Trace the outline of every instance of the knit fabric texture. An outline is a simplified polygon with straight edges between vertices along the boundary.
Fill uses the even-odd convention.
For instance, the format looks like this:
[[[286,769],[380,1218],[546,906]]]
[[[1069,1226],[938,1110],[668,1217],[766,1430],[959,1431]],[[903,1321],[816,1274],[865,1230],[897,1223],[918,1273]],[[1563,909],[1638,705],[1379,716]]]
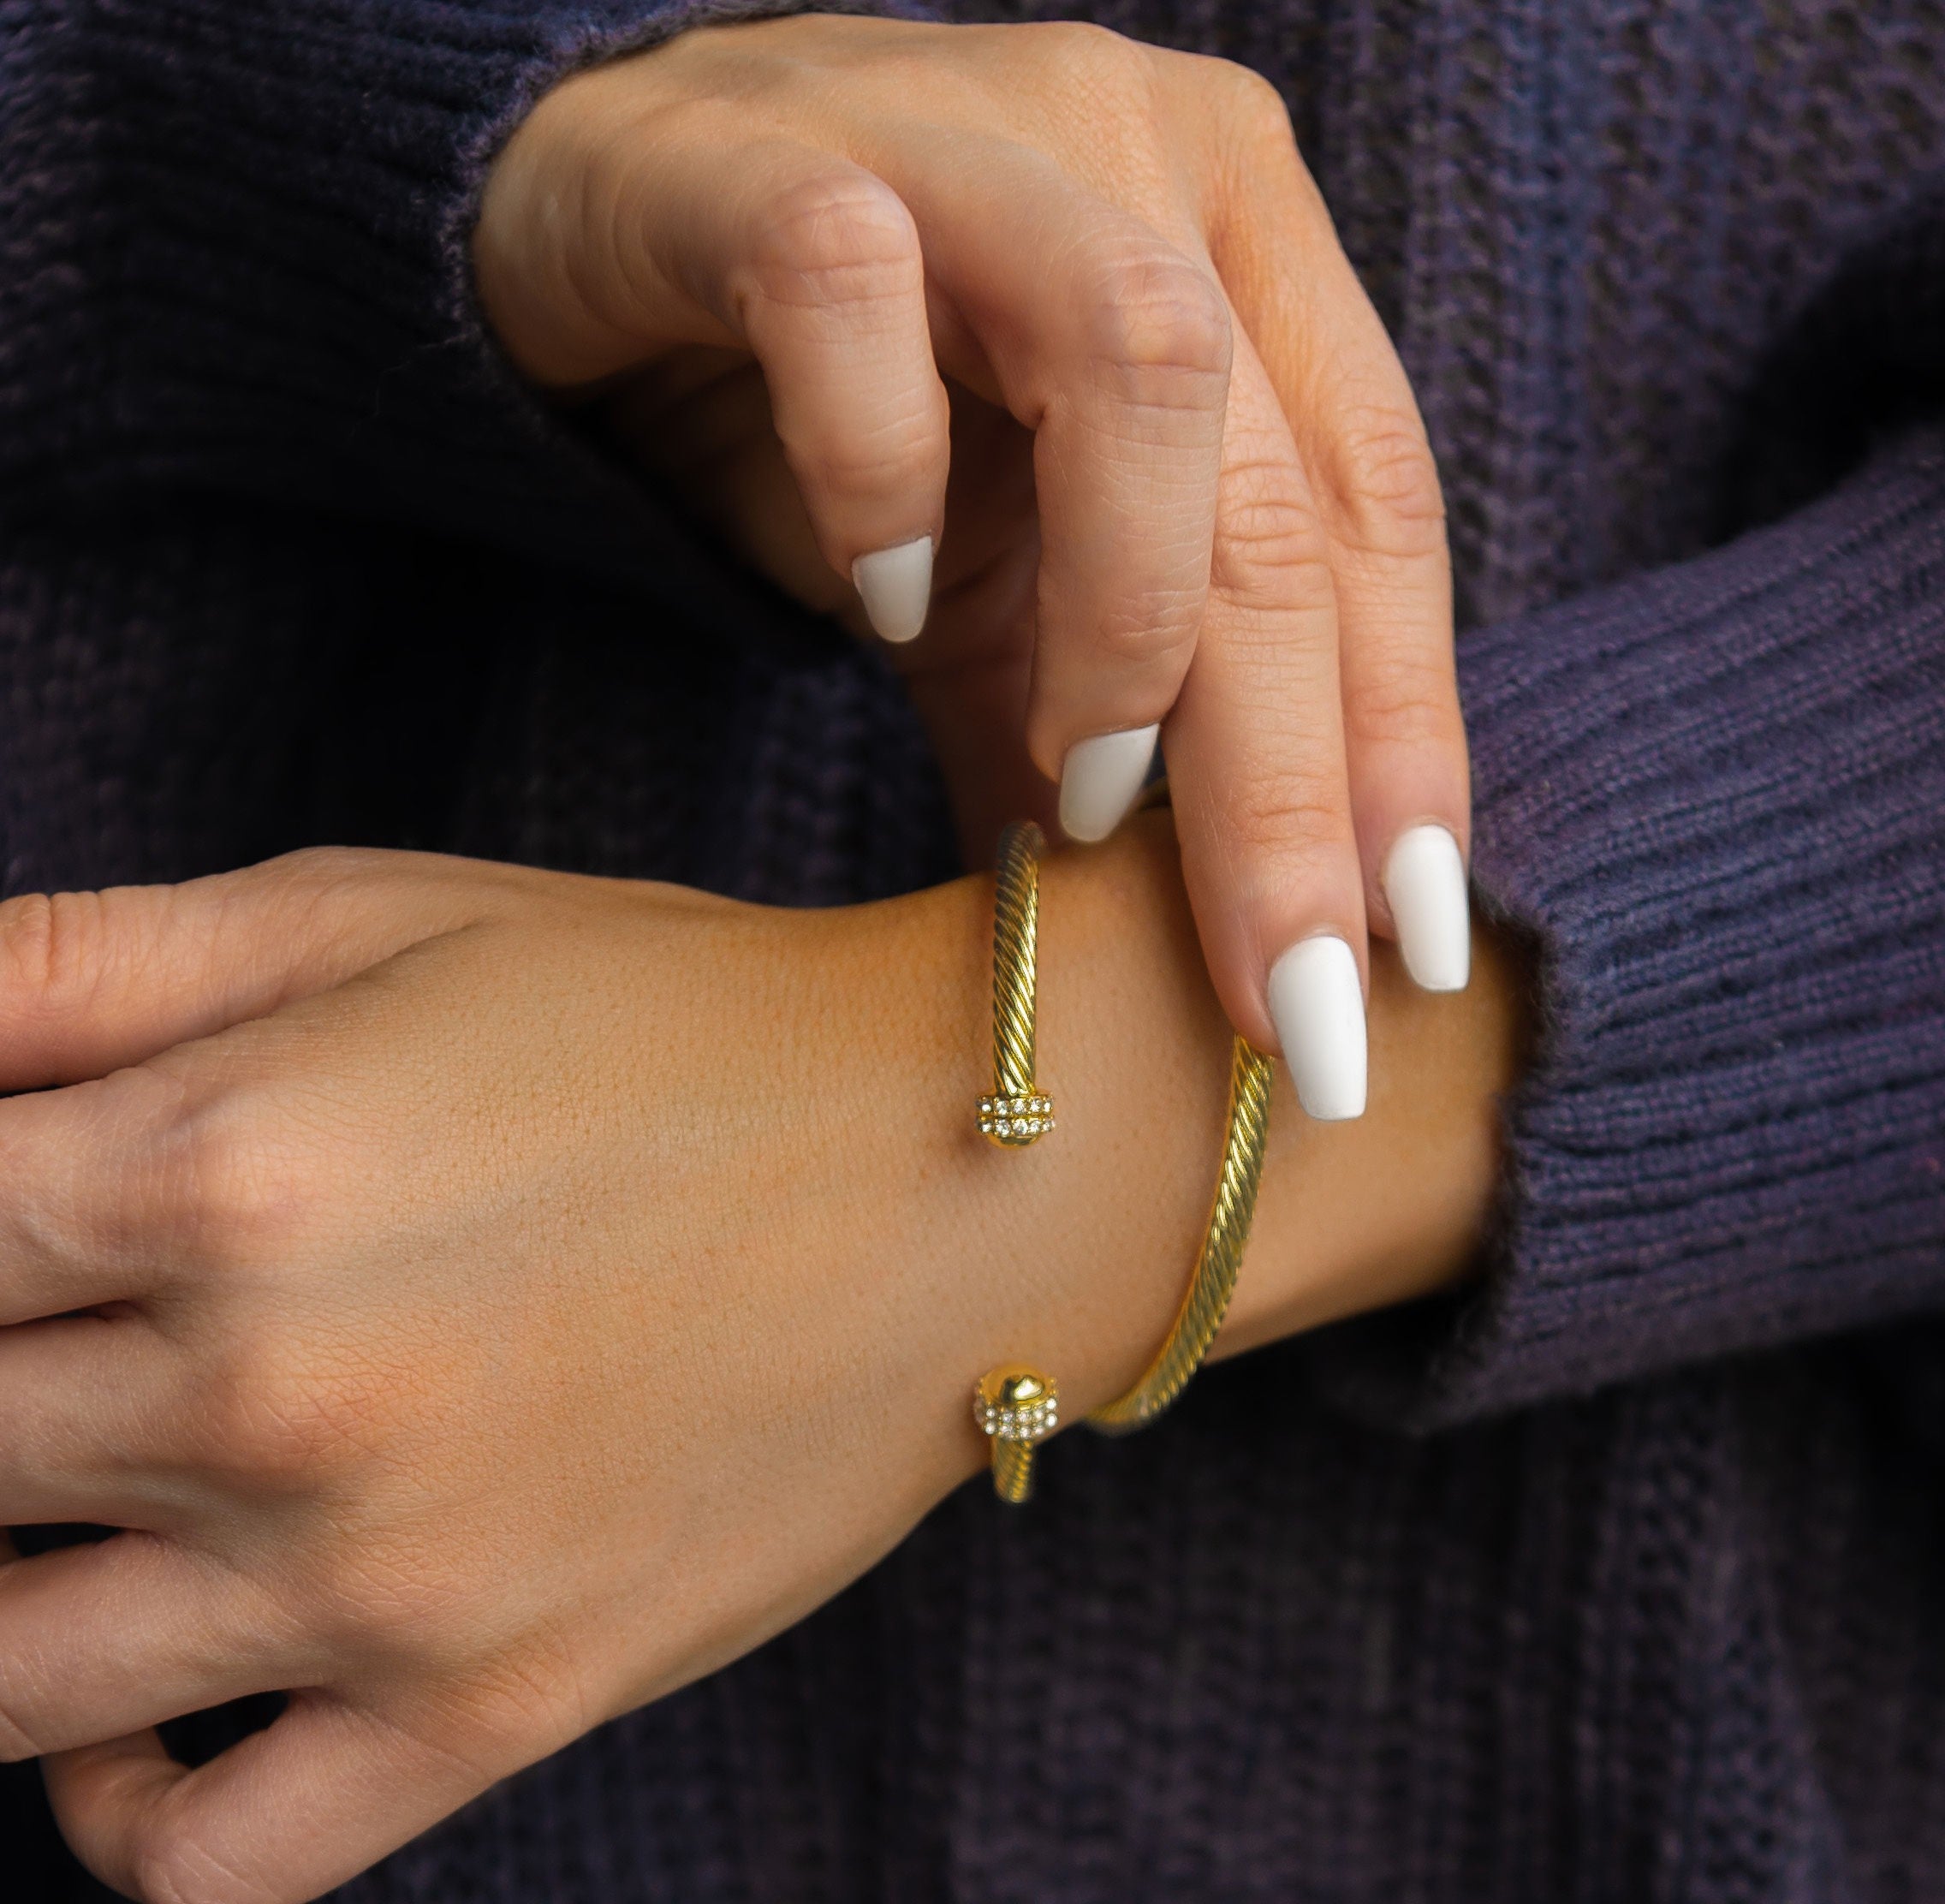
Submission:
[[[1418,390],[1446,482],[1461,611],[1460,677],[1475,761],[1479,901],[1534,948],[1536,1059],[1508,1113],[1503,1207],[1466,1293],[1325,1332],[1204,1374],[1163,1427],[1123,1443],[1064,1437],[1023,1513],[970,1485],[833,1604],[732,1669],[588,1736],[342,1889],[343,1904],[793,1904],[1311,1899],[1352,1904],[1936,1904],[1945,1896],[1945,5],[1939,0],[1103,0],[1086,16],[1138,36],[1247,62],[1271,78]],[[194,875],[321,839],[435,848],[824,905],[904,891],[955,871],[943,798],[907,705],[883,665],[757,586],[517,384],[471,305],[464,242],[491,152],[553,79],[699,21],[784,8],[452,0],[0,0],[0,862],[7,892]],[[98,1895],[66,1866],[9,1878],[45,1818],[20,1776],[0,1786],[0,1895]],[[993,21],[1080,15],[1024,4],[931,10]]]

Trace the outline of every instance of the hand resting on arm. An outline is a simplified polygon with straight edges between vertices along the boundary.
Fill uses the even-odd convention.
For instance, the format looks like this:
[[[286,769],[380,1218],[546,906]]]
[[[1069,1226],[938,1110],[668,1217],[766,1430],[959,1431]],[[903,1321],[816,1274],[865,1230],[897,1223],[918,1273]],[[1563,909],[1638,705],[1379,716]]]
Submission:
[[[866,622],[851,581],[893,550],[937,548],[915,597],[880,613],[955,800],[972,865],[983,865],[1002,822],[1032,813],[1086,840],[1107,833],[1135,795],[1160,723],[1195,917],[1218,997],[1259,1049],[1284,1051],[1312,1116],[1357,1116],[1366,1086],[1354,1052],[1367,925],[1399,938],[1415,978],[1441,990],[1465,984],[1468,770],[1454,676],[1449,582],[1437,477],[1406,374],[1342,251],[1274,88],[1249,69],[1076,25],[959,27],[813,15],[698,32],[569,79],[542,100],[509,143],[489,179],[473,247],[481,302],[517,366],[544,387],[579,397],[739,555],[812,608]],[[1353,1035],[1312,1035],[1320,1016]]]
[[[978,1371],[1015,1355],[1054,1370],[1079,1411],[1120,1389],[1156,1345],[1185,1283],[1216,1157],[1229,1035],[1199,959],[1167,815],[1144,815],[1107,847],[1049,861],[1043,887],[1042,1075],[1061,1102],[1060,1132],[1027,1153],[996,1152],[972,1128],[987,1062],[990,882],[969,879],[906,900],[818,914],[757,909],[675,890],[422,856],[321,851],[184,886],[16,900],[0,908],[0,1084],[31,1092],[0,1103],[0,1156],[14,1187],[0,1246],[0,1524],[90,1520],[125,1532],[0,1568],[0,1743],[10,1757],[45,1752],[57,1816],[86,1862],[132,1895],[210,1904],[311,1898],[419,1832],[496,1779],[755,1645],[854,1579],[985,1458],[967,1403]],[[1513,1066],[1512,987],[1484,946],[1478,982],[1461,998],[1428,998],[1381,957],[1372,996],[1378,1088],[1361,1123],[1314,1126],[1283,1100],[1226,1350],[1439,1285],[1461,1270],[1492,1194],[1494,1099]],[[266,1687],[294,1693],[281,1720],[197,1771],[174,1765],[147,1728],[164,1717]]]

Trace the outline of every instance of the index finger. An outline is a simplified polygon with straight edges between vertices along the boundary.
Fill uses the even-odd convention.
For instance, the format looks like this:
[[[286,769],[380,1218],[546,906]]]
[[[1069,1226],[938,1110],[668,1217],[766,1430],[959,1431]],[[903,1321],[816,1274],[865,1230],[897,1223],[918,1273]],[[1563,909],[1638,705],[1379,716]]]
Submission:
[[[976,340],[1008,411],[1034,433],[1033,470],[1042,542],[1026,721],[1028,750],[1044,774],[1062,783],[1062,824],[1077,839],[1104,837],[1140,789],[1160,722],[1173,705],[1193,652],[1206,598],[1231,359],[1230,313],[1212,267],[1149,221],[1094,193],[1044,155],[998,141],[983,141],[964,164],[945,169],[902,151],[873,156],[918,218],[930,272]]]

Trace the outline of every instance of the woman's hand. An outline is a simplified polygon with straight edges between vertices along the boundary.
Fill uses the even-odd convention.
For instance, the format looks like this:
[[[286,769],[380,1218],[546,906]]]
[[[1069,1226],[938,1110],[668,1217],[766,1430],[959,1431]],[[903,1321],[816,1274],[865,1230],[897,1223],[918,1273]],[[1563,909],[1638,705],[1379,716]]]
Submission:
[[[1163,724],[1187,877],[1211,976],[1233,1022],[1263,1048],[1283,1050],[1313,1116],[1355,1116],[1365,1102],[1362,967],[1367,925],[1397,937],[1420,984],[1444,991],[1466,984],[1468,774],[1452,669],[1449,588],[1437,479],[1406,376],[1341,252],[1274,89],[1246,69],[1073,25],[954,27],[812,15],[687,33],[655,51],[575,76],[541,101],[491,175],[474,247],[481,297],[515,363],[550,389],[600,392],[614,426],[746,556],[800,598],[894,640],[955,797],[970,854],[983,860],[1003,818],[1046,809],[1053,780],[1068,833],[1097,840],[1123,817]]]
[[[670,890],[406,854],[314,853],[184,886],[15,901],[0,908],[0,1526],[89,1520],[124,1530],[105,1542],[0,1564],[0,1757],[45,1753],[56,1812],[77,1853],[112,1885],[158,1904],[297,1904],[348,1877],[509,1771],[758,1644],[861,1572],[984,1457],[968,1403],[980,1371],[1020,1355],[1056,1371],[1076,1414],[1122,1389],[1163,1336],[1200,1235],[1217,1147],[1228,1038],[1197,960],[1164,815],[1091,856],[1050,861],[1043,882],[1042,1074],[1061,1104],[1058,1136],[1024,1154],[994,1151],[972,1131],[988,1046],[990,881],[824,915],[769,912]],[[1428,1001],[1379,961],[1373,1031],[1413,1048],[1410,1087],[1377,1093],[1367,1120],[1296,1139],[1285,1107],[1229,1341],[1246,1342],[1436,1285],[1463,1264],[1492,1182],[1491,1097],[1505,1066],[1504,997],[1490,958],[1466,1001]],[[172,1763],[148,1728],[169,1717],[270,1688],[293,1694],[278,1723],[195,1771]]]

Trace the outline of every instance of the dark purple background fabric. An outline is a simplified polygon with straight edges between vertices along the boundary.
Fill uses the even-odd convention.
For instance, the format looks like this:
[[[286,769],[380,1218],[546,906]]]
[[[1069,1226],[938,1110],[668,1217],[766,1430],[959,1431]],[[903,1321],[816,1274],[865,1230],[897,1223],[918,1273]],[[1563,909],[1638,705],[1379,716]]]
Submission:
[[[589,1737],[344,1889],[346,1903],[1309,1899],[1393,1904],[1945,1899],[1945,7],[1937,1],[1197,0],[1096,9],[1106,25],[1254,64],[1280,84],[1346,241],[1411,370],[1446,477],[1462,614],[1460,672],[1477,769],[1479,895],[1538,948],[1538,1063],[1509,1115],[1506,1212],[1473,1290],[1211,1371],[1163,1428],[1124,1444],[1064,1437],[1024,1514],[969,1487],[834,1605],[727,1673]],[[886,671],[739,574],[514,384],[469,306],[462,244],[485,159],[550,78],[697,16],[651,7],[423,0],[0,0],[0,862],[7,890],[186,876],[322,838],[409,844],[693,882],[777,903],[834,903],[909,889],[954,870],[941,795],[908,711]],[[0,1833],[43,1830],[19,1774],[0,1788]],[[51,1865],[25,1895],[68,1895]]]

